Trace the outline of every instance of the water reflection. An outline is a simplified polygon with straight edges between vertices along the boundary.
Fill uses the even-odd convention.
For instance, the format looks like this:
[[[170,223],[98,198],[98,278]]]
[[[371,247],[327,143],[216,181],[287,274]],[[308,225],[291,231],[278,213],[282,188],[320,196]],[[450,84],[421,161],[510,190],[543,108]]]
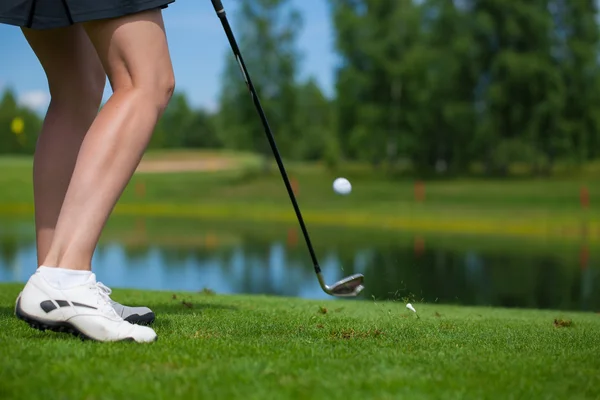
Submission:
[[[586,310],[600,311],[600,271],[595,263],[599,259],[584,245],[581,250],[566,254],[549,246],[526,252],[509,247],[487,248],[466,247],[454,249],[450,246],[432,246],[423,238],[418,236],[411,242],[377,241],[362,233],[356,233],[359,245],[348,245],[337,241],[333,234],[318,250],[325,279],[332,282],[352,273],[364,273],[367,285],[362,298],[397,299],[410,296],[414,299],[432,302],[475,305]],[[219,246],[218,236],[198,244],[177,245],[178,239],[167,244],[149,240],[145,243],[138,238],[134,243],[119,239],[100,245],[94,257],[94,267],[99,279],[109,286],[145,289],[197,291],[207,287],[219,293],[241,293],[268,294],[314,298],[330,298],[320,290],[303,243],[291,233],[266,240],[254,234],[237,231],[235,240]],[[0,281],[26,281],[35,264],[35,247],[32,239],[13,230],[0,232]]]

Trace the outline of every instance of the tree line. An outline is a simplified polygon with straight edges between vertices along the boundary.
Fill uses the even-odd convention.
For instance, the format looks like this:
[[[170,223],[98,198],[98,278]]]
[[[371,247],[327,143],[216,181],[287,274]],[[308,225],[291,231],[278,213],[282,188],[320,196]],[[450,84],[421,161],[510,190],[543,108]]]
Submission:
[[[289,159],[325,162],[332,166],[343,160],[364,162],[393,171],[409,167],[420,173],[440,172],[459,174],[479,168],[486,174],[506,174],[511,164],[525,164],[538,174],[548,173],[558,162],[578,166],[600,157],[600,83],[598,7],[595,0],[531,0],[526,2],[497,0],[328,0],[338,61],[335,67],[335,96],[328,98],[313,78],[299,79],[300,52],[296,42],[305,22],[289,0],[246,0],[236,9],[235,33],[282,155]],[[176,94],[158,125],[150,146],[154,148],[226,148],[271,153],[261,124],[233,56],[228,52],[222,78],[218,112],[192,108],[183,93]],[[42,124],[34,114],[18,106],[9,90],[0,101],[0,153],[33,152],[35,133]],[[25,120],[25,133],[18,135],[10,132],[16,113]]]

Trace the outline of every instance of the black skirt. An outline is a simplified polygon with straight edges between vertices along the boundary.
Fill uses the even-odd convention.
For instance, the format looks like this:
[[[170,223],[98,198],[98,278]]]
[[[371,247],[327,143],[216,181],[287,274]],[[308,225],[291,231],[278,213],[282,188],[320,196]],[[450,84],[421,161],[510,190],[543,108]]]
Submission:
[[[2,23],[35,29],[48,29],[64,27],[78,23],[101,19],[113,18],[157,8],[165,8],[176,0],[0,0],[0,23]]]

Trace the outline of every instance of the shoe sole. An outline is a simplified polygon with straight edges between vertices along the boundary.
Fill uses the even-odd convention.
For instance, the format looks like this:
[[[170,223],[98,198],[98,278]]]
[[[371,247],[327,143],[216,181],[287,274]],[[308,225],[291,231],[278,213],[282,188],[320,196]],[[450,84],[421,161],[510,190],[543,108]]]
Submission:
[[[79,338],[83,341],[88,340],[102,342],[87,335],[80,331],[73,325],[65,321],[61,322],[53,321],[41,321],[23,312],[20,307],[20,299],[19,299],[15,308],[15,316],[26,323],[31,327],[42,332],[48,330],[60,333],[67,333]],[[114,342],[126,342],[135,341],[135,338],[128,337]],[[157,335],[154,341],[158,339]]]

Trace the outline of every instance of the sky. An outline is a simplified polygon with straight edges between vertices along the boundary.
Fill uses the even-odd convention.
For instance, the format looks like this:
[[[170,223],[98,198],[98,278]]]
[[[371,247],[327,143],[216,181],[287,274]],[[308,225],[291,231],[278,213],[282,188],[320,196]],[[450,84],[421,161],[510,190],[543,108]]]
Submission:
[[[214,110],[217,104],[222,72],[226,58],[233,56],[221,24],[209,0],[175,0],[163,13],[176,80],[176,90],[185,93],[193,106]],[[8,86],[13,88],[16,92],[20,103],[40,112],[44,112],[49,100],[46,77],[37,59],[28,45],[18,27],[0,24],[0,52],[3,56],[0,62],[0,92]],[[333,71],[335,60],[333,49],[333,33],[327,0],[291,0],[292,5],[301,12],[304,22],[298,40],[298,47],[303,57],[300,69],[300,77],[313,76],[327,95],[331,95],[333,88]],[[235,12],[236,3],[243,0],[222,0],[234,33],[236,33]],[[103,101],[106,101],[112,92],[107,82]]]

